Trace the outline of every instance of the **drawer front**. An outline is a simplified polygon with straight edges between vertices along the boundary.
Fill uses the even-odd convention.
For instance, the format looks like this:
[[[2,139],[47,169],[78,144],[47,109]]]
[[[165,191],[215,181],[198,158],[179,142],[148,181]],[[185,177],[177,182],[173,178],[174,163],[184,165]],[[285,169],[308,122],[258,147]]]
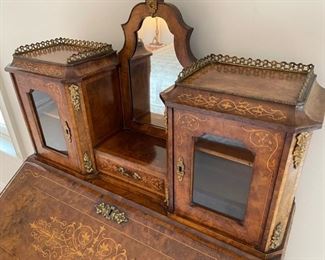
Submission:
[[[110,176],[114,177],[131,184],[142,188],[146,190],[160,195],[165,196],[165,180],[142,171],[136,170],[131,167],[127,166],[127,167],[121,165],[101,156],[97,156],[97,166],[99,171]]]
[[[284,140],[284,134],[272,130],[242,123],[185,111],[176,111],[174,119],[175,140],[174,145],[174,191],[175,211],[176,215],[190,220],[212,231],[221,231],[236,239],[255,246],[259,245],[269,206]],[[228,152],[235,147],[240,150]]]

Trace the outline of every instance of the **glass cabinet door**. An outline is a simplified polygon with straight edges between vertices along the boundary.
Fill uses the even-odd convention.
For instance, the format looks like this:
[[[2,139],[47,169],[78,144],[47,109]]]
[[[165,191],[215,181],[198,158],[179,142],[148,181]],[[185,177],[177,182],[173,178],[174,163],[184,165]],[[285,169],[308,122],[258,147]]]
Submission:
[[[64,136],[64,130],[62,126],[58,109],[56,102],[47,94],[45,92],[34,90],[31,94],[32,100],[34,105],[35,113],[37,116],[40,129],[41,130],[44,144],[48,147],[62,153],[67,154],[67,147],[66,142]]]
[[[279,159],[281,155],[285,135],[275,130],[255,127],[244,123],[194,112],[175,109],[173,116],[173,130],[176,137],[173,141],[173,158],[173,175],[174,187],[172,196],[174,205],[173,213],[177,218],[181,218],[196,224],[208,234],[220,231],[228,235],[233,236],[250,245],[259,245],[263,229],[263,224],[267,219],[270,206],[269,196],[274,191],[274,178],[277,174]]]
[[[253,168],[254,155],[240,143],[235,141],[215,136],[206,135],[196,139],[195,144],[192,195],[192,203],[231,217],[241,221],[244,220],[252,176]]]

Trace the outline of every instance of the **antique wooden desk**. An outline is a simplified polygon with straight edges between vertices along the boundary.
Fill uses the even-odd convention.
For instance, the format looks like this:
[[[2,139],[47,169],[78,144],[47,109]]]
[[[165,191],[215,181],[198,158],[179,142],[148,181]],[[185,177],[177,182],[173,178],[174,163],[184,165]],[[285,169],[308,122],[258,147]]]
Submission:
[[[134,7],[127,23],[123,25],[125,43],[118,55],[109,44],[60,38],[19,47],[13,56],[13,62],[5,68],[10,73],[36,152],[24,164],[2,193],[0,199],[0,208],[3,213],[0,223],[0,259],[214,259],[278,259],[283,257],[294,211],[294,195],[312,131],[322,127],[325,107],[325,93],[317,82],[313,65],[240,58],[226,55],[210,55],[198,61],[193,55],[189,45],[192,28],[185,24],[179,11],[175,6],[161,1],[148,0]]]

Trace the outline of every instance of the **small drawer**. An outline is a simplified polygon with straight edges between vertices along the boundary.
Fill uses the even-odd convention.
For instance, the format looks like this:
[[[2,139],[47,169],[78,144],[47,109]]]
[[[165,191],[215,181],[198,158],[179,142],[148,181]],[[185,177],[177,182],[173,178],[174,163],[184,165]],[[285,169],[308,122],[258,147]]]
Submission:
[[[165,183],[164,179],[159,178],[150,174],[127,167],[117,164],[105,158],[105,159],[101,157],[97,158],[97,162],[98,170],[103,173],[108,175],[119,179],[132,184],[133,185],[140,187],[151,192],[153,192],[163,196],[165,195]]]

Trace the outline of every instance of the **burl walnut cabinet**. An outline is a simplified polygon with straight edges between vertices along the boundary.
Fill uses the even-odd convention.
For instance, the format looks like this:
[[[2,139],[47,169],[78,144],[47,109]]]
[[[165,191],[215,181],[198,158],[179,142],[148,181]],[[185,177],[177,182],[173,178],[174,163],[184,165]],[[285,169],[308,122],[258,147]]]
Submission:
[[[0,221],[0,259],[241,259],[283,259],[295,207],[295,192],[312,132],[322,127],[325,107],[325,90],[317,83],[313,65],[241,58],[225,55],[210,55],[197,61],[190,49],[190,37],[193,29],[185,24],[179,10],[173,5],[160,0],[148,0],[133,7],[128,22],[122,25],[126,42],[118,54],[109,44],[60,38],[20,47],[15,51],[12,63],[5,68],[10,74],[36,151],[24,164],[2,193],[0,199],[1,212],[5,212]],[[167,81],[175,72],[176,68],[184,68],[172,82]]]

